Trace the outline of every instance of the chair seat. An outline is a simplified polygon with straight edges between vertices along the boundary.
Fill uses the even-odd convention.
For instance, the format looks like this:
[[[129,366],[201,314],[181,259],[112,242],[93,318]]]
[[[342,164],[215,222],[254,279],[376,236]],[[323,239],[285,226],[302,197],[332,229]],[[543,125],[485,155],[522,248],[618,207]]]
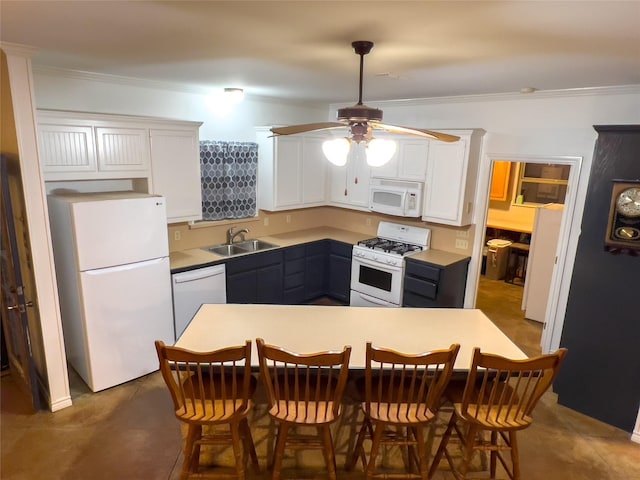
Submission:
[[[313,425],[333,423],[340,415],[342,409],[340,408],[337,415],[334,414],[333,401],[325,402],[297,402],[293,401],[279,400],[269,410],[269,414],[277,420],[284,421],[292,423]]]
[[[244,409],[241,399],[229,400],[218,400],[212,401],[208,399],[194,401],[186,399],[183,406],[176,412],[176,417],[183,421],[191,423],[208,423],[228,422],[235,417],[242,418],[246,416],[253,406],[253,402],[249,401]]]
[[[389,403],[381,403],[371,402],[370,409],[367,413],[370,419],[377,422],[395,424],[419,424],[431,422],[435,417],[434,412],[427,408],[423,404]],[[366,412],[366,403],[362,403],[362,407]]]
[[[493,430],[517,430],[527,428],[532,422],[532,417],[528,416],[522,416],[521,412],[517,412],[517,408],[509,409],[505,407],[495,407],[489,408],[483,405],[478,408],[476,405],[469,405],[467,412],[462,412],[462,403],[456,403],[454,406],[456,414],[464,420],[477,425],[484,429]]]

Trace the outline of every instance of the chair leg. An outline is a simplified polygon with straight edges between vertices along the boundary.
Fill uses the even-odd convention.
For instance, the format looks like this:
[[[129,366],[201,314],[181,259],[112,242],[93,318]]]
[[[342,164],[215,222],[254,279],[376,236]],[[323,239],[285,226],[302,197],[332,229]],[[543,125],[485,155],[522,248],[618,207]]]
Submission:
[[[272,480],[280,480],[281,476],[282,461],[283,459],[286,442],[287,437],[290,426],[285,423],[280,423],[276,443],[273,465]]]
[[[495,480],[496,476],[496,458],[498,453],[497,449],[498,445],[498,433],[495,431],[491,431],[490,438],[491,447],[495,448],[490,451],[490,479]]]
[[[369,460],[367,463],[366,472],[366,480],[372,480],[375,470],[376,465],[376,461],[380,446],[382,437],[383,436],[384,426],[381,424],[377,424],[373,426],[374,430],[370,455]]]
[[[251,460],[253,469],[256,474],[260,473],[259,463],[252,436],[251,430],[247,419],[245,418],[240,421],[240,426],[244,447],[244,455],[243,462],[247,463],[246,462],[247,453]]]
[[[428,480],[429,476],[428,471],[428,464],[426,448],[425,440],[424,435],[424,431],[422,426],[418,426],[414,428],[414,433],[417,443],[417,447],[419,463],[419,472],[422,480]]]
[[[509,436],[511,447],[511,457],[512,461],[513,473],[512,480],[520,480],[520,475],[519,454],[517,442],[516,431],[510,431]]]
[[[451,436],[456,420],[456,416],[454,411],[451,416],[448,426],[445,432],[442,437],[428,473],[428,478],[432,478],[435,473],[446,450],[447,444]]]
[[[244,480],[245,477],[243,452],[242,447],[242,443],[240,431],[239,422],[232,422],[230,425],[230,429],[232,440],[233,453],[235,462],[236,472],[237,476],[239,480]]]
[[[199,446],[194,449],[194,443],[201,435],[201,427],[197,425],[193,425],[189,424],[186,437],[184,442],[183,457],[183,463],[181,473],[181,480],[186,480],[191,470],[195,470],[196,466],[199,461]],[[197,454],[195,453],[197,448]]]
[[[332,480],[337,480],[336,466],[334,449],[332,437],[329,425],[323,425],[318,427],[318,432],[322,437],[324,446],[323,451],[328,470],[329,478]]]
[[[469,424],[468,429],[464,443],[464,451],[463,460],[459,472],[462,478],[466,478],[466,475],[472,460],[474,449],[475,441],[478,430],[476,426]]]
[[[367,466],[366,458],[364,450],[364,441],[366,437],[367,432],[371,432],[371,424],[365,414],[352,454],[348,459],[345,465],[345,470],[350,471],[352,470],[357,462],[359,456],[361,457],[363,464],[363,470],[366,470],[366,464]]]

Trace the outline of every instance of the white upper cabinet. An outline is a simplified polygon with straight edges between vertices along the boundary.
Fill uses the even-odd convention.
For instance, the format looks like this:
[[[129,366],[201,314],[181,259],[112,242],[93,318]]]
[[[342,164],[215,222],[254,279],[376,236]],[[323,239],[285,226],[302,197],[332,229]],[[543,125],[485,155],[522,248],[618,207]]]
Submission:
[[[429,140],[408,136],[390,136],[388,137],[383,137],[396,141],[397,148],[393,158],[385,165],[381,167],[373,167],[371,170],[371,176],[376,177],[424,182],[426,177],[428,149],[430,144]]]
[[[85,114],[74,112],[38,110],[38,129],[39,154],[46,181],[65,180],[92,180],[148,177],[150,172],[149,128],[127,116],[127,122],[119,122],[119,116],[109,115]]]
[[[323,160],[322,147],[323,138],[311,134],[273,137],[269,128],[259,127],[256,132],[258,147],[258,208],[270,211],[284,210],[311,207],[325,204],[325,190],[326,160]]]
[[[45,182],[95,180],[135,180],[134,190],[163,195],[166,199],[168,223],[201,219],[201,192],[199,146],[199,128],[202,122],[177,121],[131,116],[48,110],[39,110],[37,114],[39,151]]]
[[[485,131],[477,129],[473,130],[455,130],[442,132],[459,136],[461,140],[451,143],[435,141],[429,141],[427,169],[422,220],[429,222],[458,226],[468,225],[472,223],[473,213],[473,200],[475,193],[481,141]]]
[[[178,128],[170,129],[151,128],[150,132],[152,167],[152,192],[166,197],[168,223],[200,220],[202,216],[202,196],[199,147],[199,123]]]
[[[371,171],[371,167],[367,164],[366,159],[365,151],[363,146],[354,144],[351,148],[347,163],[344,167],[338,167],[330,163],[323,157],[324,162],[328,164],[329,179],[328,196],[328,203],[331,205],[362,210],[369,210],[369,192]]]

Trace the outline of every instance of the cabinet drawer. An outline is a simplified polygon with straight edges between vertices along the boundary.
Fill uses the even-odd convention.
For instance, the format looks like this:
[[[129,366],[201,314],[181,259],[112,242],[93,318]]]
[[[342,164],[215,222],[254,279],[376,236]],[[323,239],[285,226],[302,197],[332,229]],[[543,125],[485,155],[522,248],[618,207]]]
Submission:
[[[284,272],[285,276],[286,276],[302,272],[304,272],[305,264],[305,258],[300,258],[298,259],[285,261],[284,268]]]
[[[258,268],[276,264],[281,264],[282,260],[282,250],[274,250],[262,253],[255,253],[243,256],[227,261],[226,264],[227,273],[234,273],[257,269]]]
[[[438,307],[437,301],[409,292],[405,291],[403,295],[403,307],[433,308]]]
[[[290,289],[295,287],[304,286],[305,278],[304,271],[303,271],[290,275],[286,275],[284,278],[284,290]]]
[[[441,268],[435,267],[429,264],[418,262],[407,261],[406,264],[405,274],[423,278],[435,281],[435,282],[439,281],[440,277]]]
[[[305,247],[303,246],[297,246],[299,247],[294,247],[288,248],[284,250],[284,258],[286,261],[291,260],[302,258],[305,256]]]
[[[437,298],[438,288],[437,284],[430,281],[421,279],[414,277],[405,277],[404,286],[404,292],[414,293],[421,296],[434,300]]]
[[[351,258],[353,245],[337,241],[330,241],[330,253],[341,256]]]

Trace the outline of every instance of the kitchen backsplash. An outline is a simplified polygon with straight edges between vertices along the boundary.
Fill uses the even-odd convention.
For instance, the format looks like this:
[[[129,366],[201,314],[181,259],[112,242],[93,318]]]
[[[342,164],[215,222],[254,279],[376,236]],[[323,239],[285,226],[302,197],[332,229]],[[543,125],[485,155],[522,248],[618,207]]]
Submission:
[[[376,236],[378,221],[386,221],[430,228],[432,231],[431,248],[467,255],[471,255],[475,230],[475,225],[464,227],[453,227],[423,222],[422,221],[333,207],[318,207],[275,212],[260,211],[257,218],[245,220],[236,220],[218,223],[205,223],[192,226],[186,223],[173,224],[168,226],[170,252],[178,251],[225,243],[227,230],[233,225],[238,229],[247,228],[251,231],[246,238],[256,238],[325,226],[362,233],[363,238]],[[462,246],[467,248],[455,248]]]

